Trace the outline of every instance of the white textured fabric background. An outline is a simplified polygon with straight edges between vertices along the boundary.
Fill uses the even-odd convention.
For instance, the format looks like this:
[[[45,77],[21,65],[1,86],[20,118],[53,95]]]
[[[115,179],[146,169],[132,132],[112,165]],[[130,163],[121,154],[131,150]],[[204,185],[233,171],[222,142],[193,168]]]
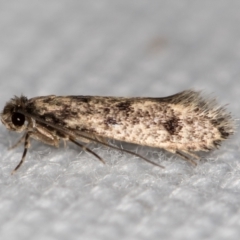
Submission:
[[[29,97],[52,94],[65,95],[166,96],[188,88],[203,89],[208,93],[214,93],[221,104],[229,103],[228,109],[239,119],[240,69],[240,1],[204,0],[200,1],[180,0],[104,0],[100,1],[62,0],[25,0],[19,1],[9,0],[0,2],[0,108],[14,95],[24,94]],[[8,147],[20,137],[17,133],[9,133],[1,124],[0,131],[0,240],[81,239],[182,239],[186,240],[209,239],[240,239],[240,184],[239,133],[224,144],[222,148],[207,155],[207,159],[201,162],[195,168],[178,158],[160,150],[126,145],[128,149],[139,152],[164,165],[165,169],[156,168],[132,156],[97,145],[91,147],[106,160],[107,164],[103,165],[90,155],[69,143],[66,149],[56,149],[34,141],[25,163],[15,175],[9,175],[21,158],[23,146],[8,152]]]

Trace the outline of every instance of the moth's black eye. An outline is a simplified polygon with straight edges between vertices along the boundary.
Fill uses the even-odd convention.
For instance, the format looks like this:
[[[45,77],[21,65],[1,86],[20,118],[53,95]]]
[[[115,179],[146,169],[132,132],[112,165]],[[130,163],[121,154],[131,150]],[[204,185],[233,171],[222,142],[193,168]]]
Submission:
[[[25,116],[23,114],[19,113],[16,113],[16,112],[12,114],[12,123],[16,126],[22,126],[24,124],[25,120]]]

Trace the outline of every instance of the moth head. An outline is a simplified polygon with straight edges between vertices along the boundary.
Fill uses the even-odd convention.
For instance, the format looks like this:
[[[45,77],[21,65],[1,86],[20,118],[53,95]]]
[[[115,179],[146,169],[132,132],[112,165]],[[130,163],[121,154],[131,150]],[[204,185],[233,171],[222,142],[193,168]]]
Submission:
[[[26,118],[24,114],[18,112],[18,110],[24,110],[27,100],[27,98],[23,96],[19,97],[16,97],[7,102],[1,114],[1,120],[5,127],[10,130],[19,132],[23,131],[26,127]]]

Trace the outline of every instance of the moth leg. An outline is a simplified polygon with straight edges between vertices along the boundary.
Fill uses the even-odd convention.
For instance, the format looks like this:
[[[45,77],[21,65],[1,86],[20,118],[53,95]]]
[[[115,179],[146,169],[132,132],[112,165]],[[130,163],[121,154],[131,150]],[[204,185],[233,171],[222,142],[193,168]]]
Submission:
[[[106,144],[107,144],[107,138],[93,134],[85,133],[84,131],[84,133],[80,131],[76,131],[76,135],[77,135],[76,139],[77,139],[81,142],[87,143],[91,143],[92,141],[96,140],[100,142],[102,142]],[[91,140],[87,138],[92,138],[92,140]],[[86,138],[83,136],[86,135]]]
[[[193,160],[189,158],[189,157],[185,155],[181,152],[177,150],[175,153],[175,154],[179,156],[183,159],[189,162],[195,166],[198,164]],[[187,152],[190,156],[194,156],[191,154],[190,154]],[[194,157],[196,158],[195,154]]]
[[[14,170],[12,172],[13,175],[20,167],[23,163],[25,159],[27,152],[30,146],[30,138],[33,138],[42,142],[46,144],[51,145],[57,147],[58,147],[59,143],[59,139],[54,135],[49,135],[49,136],[37,131],[36,132],[30,131],[25,134],[20,139],[14,146],[19,145],[23,140],[24,142],[24,151],[21,160]]]
[[[191,159],[187,156],[183,154],[180,150],[172,149],[166,149],[167,151],[177,155],[178,156],[194,165],[195,166],[198,164],[193,160]],[[194,158],[198,158],[198,156],[193,154],[188,154],[193,157],[194,155]]]
[[[147,162],[155,166],[162,168],[165,168],[159,164],[156,163],[142,156],[141,155],[131,151],[114,146],[107,142],[107,139],[109,138],[101,137],[97,137],[93,136],[91,137],[90,135],[86,135],[86,139],[88,139],[90,143],[90,141],[98,143],[111,148],[116,150],[124,152],[135,156],[142,159]],[[72,139],[68,139],[78,145],[80,144],[78,143],[76,143],[75,138],[70,138]],[[84,136],[83,134],[81,137],[80,135],[80,139],[85,137]],[[79,137],[78,135],[77,138],[79,141]],[[79,136],[80,132],[78,132],[78,134]],[[86,146],[84,146],[85,148],[86,150]]]
[[[94,137],[97,138],[95,139],[101,142],[101,143],[108,144],[107,138],[99,136]]]
[[[64,139],[63,140],[64,147],[65,149],[67,145],[66,141],[68,140]]]
[[[105,163],[105,161],[97,154],[86,146],[85,146],[82,144],[81,144],[74,139],[70,137],[69,140],[74,143],[80,147],[84,150],[90,153],[100,160],[104,165]]]
[[[31,138],[35,138],[34,139],[42,142],[49,145],[54,146],[58,148],[59,146],[59,138],[56,134],[51,132],[47,129],[41,126],[42,127],[39,127],[33,131],[30,132],[31,136]]]
[[[25,159],[28,149],[30,146],[30,134],[28,133],[26,133],[24,137],[25,137],[24,150],[22,157],[19,163],[12,172],[11,174],[14,174],[20,167],[23,163]]]
[[[181,150],[181,152],[182,152],[198,160],[201,158],[198,156],[198,155],[188,151]]]
[[[26,134],[24,134],[15,144],[8,148],[8,150],[11,150],[17,147],[24,141]]]

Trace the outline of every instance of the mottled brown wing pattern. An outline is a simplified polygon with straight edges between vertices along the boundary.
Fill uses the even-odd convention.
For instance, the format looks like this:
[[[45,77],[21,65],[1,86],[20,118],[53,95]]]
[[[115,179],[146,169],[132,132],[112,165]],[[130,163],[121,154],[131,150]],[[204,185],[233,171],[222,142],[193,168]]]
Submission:
[[[45,121],[53,123],[70,130],[84,132],[101,137],[139,144],[154,147],[164,148],[173,152],[179,149],[185,149],[188,151],[193,151],[208,150],[213,148],[221,141],[233,133],[233,121],[223,108],[219,108],[214,101],[204,100],[198,92],[186,91],[166,98],[126,98],[77,96],[40,98],[30,99],[27,107],[27,111],[42,117]]]
[[[175,153],[189,160],[189,156],[197,158],[197,155],[193,152],[202,151],[208,151],[219,146],[221,142],[234,133],[235,123],[231,116],[223,107],[219,107],[214,100],[202,97],[201,93],[190,90],[188,90],[168,97],[160,98],[130,98],[87,96],[47,96],[28,99],[23,96],[14,98],[6,104],[1,115],[1,120],[6,127],[11,130],[25,133],[22,139],[25,141],[25,148],[22,159],[16,169],[21,165],[26,155],[27,149],[30,145],[29,139],[34,138],[43,142],[57,147],[61,139],[71,141],[93,154],[102,161],[100,157],[82,144],[76,141],[77,140],[84,142],[93,141],[109,146],[105,140],[112,139],[153,147],[162,148],[173,153]],[[143,157],[141,157],[145,160],[156,165],[156,164]]]

